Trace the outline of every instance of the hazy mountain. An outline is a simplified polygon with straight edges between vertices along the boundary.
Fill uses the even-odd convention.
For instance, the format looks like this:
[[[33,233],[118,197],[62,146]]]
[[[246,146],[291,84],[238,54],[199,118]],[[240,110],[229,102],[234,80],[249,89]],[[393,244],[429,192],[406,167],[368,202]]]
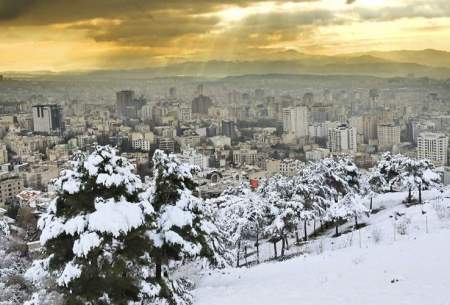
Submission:
[[[112,77],[116,78],[138,78],[174,76],[179,75],[186,76],[219,77],[231,75],[262,74],[278,73],[283,74],[325,74],[358,75],[368,75],[388,77],[406,76],[427,77],[446,79],[450,79],[450,52],[433,50],[409,51],[372,52],[334,56],[310,55],[291,50],[276,52],[267,55],[266,59],[257,59],[250,61],[196,61],[173,64],[161,67],[152,67],[140,69],[122,70],[102,70],[87,72],[74,72],[58,74],[52,73],[38,73],[34,75],[44,75],[48,77],[75,76],[84,76],[98,78]]]
[[[423,50],[417,50],[419,51],[407,50],[391,51],[383,52],[377,51],[362,53],[351,54],[347,56],[356,56],[367,55],[386,60],[398,62],[409,63],[413,63],[435,67],[443,67],[450,68],[450,52],[443,51],[430,49]]]

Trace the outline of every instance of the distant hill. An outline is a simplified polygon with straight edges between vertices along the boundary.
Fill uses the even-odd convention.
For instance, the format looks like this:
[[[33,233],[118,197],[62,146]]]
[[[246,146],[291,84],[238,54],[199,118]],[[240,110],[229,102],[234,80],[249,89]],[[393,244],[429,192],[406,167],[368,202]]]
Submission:
[[[317,74],[350,75],[367,75],[383,77],[402,77],[406,76],[425,77],[444,79],[450,79],[450,52],[426,49],[421,51],[401,51],[357,53],[334,56],[311,55],[290,50],[268,54],[262,59],[235,61],[196,61],[180,63],[159,67],[150,67],[141,69],[119,70],[101,70],[86,72],[45,73],[32,73],[36,76],[43,75],[48,77],[75,76],[84,76],[96,78],[115,77],[138,78],[177,76],[213,77],[219,77],[252,74]]]
[[[407,63],[414,63],[427,66],[438,67],[450,68],[450,52],[444,51],[429,49],[415,51],[409,50],[390,51],[384,52],[370,52],[353,54],[347,55],[352,57],[367,56],[372,56],[381,59],[398,62]]]

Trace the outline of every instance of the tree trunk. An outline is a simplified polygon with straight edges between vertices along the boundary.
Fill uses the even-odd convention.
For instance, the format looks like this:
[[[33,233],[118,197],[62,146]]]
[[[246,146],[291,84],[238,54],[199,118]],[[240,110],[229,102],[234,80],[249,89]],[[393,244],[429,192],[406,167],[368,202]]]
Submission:
[[[336,229],[335,227],[336,231],[336,236],[338,236],[339,232],[338,227],[339,229],[339,222],[340,221],[336,220]]]
[[[289,246],[288,237],[287,234],[285,238],[286,250],[289,250]]]
[[[237,267],[241,266],[240,265],[240,248],[241,242],[239,239],[238,243],[237,254]]]
[[[410,187],[408,191],[409,192],[408,195],[408,202],[411,203],[412,201],[412,191]]]
[[[156,260],[155,276],[157,280],[161,280],[162,278],[162,263],[160,258]]]
[[[307,227],[307,222],[305,218],[304,223],[304,241],[307,241],[308,240]]]
[[[358,219],[356,215],[355,217],[355,228],[359,227],[358,226]]]
[[[315,233],[316,229],[316,221],[314,218],[313,223],[313,233]]]
[[[257,226],[256,237],[256,249],[257,259],[257,263],[259,263],[259,226]]]
[[[418,189],[419,187],[419,204],[422,204],[422,186],[420,183]]]
[[[244,257],[246,266],[248,267],[248,264],[247,255],[248,257],[247,244],[244,248]]]
[[[373,196],[371,196],[370,199],[370,212],[372,212],[373,208]]]
[[[276,241],[273,242],[274,248],[274,253],[276,259],[278,255],[277,254],[277,250]]]
[[[299,237],[298,228],[295,233],[296,239],[296,240],[297,245],[300,241]]]
[[[282,235],[281,241],[282,240],[281,256],[282,257],[284,257],[285,247],[285,239]]]

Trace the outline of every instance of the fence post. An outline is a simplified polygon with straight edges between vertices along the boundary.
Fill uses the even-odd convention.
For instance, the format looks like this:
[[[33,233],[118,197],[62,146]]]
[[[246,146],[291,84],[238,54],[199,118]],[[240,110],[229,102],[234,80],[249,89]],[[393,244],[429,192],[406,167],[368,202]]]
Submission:
[[[358,230],[359,236],[359,247],[362,248],[362,242],[361,229]]]
[[[393,231],[394,235],[394,241],[396,241],[396,223],[394,219],[393,225],[394,233]]]

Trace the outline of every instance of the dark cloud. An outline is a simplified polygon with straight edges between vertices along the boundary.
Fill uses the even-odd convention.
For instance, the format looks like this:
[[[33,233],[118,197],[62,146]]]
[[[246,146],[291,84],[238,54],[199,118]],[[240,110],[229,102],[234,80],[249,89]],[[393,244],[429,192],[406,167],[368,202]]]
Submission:
[[[10,20],[16,18],[25,12],[28,8],[32,6],[35,1],[36,0],[0,0],[0,20]]]
[[[197,0],[193,1],[181,0],[0,0],[0,20],[15,24],[28,25],[61,23],[65,23],[96,18],[121,18],[161,11],[177,11],[187,15],[213,12],[229,5],[245,7],[260,2],[266,2],[269,0]],[[320,0],[294,0],[297,2],[311,2]]]
[[[123,45],[148,46],[164,46],[171,43],[175,39],[188,35],[195,35],[207,33],[220,21],[215,17],[203,17],[172,15],[159,15],[140,16],[140,18],[128,19],[124,20],[118,24],[112,25],[90,27],[89,31],[89,35],[97,41],[105,41],[116,42]]]

